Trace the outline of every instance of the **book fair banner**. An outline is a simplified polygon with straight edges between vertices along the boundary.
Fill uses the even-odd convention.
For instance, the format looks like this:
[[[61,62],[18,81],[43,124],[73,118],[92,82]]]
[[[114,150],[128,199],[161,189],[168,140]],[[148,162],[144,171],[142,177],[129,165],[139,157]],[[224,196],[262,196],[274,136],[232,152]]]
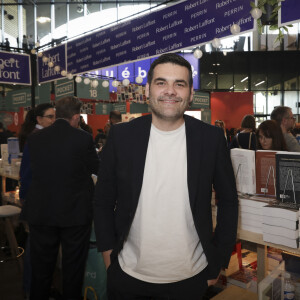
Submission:
[[[193,101],[192,101],[190,109],[200,109],[204,108],[209,109],[210,107],[210,95],[209,93],[201,92],[195,92],[194,96],[193,97]]]
[[[88,85],[84,84],[84,82],[76,83],[77,96],[80,98],[87,99],[92,99],[96,100],[98,99],[105,100],[109,100],[109,88],[107,87],[103,87],[102,84],[103,80],[96,79],[92,79]],[[97,83],[98,81],[98,84],[94,84]]]
[[[250,14],[251,7],[249,0],[225,0],[219,1],[197,0],[185,1],[168,7],[139,18],[127,21],[103,30],[90,34],[67,43],[67,68],[69,73],[78,74],[110,66],[117,65],[156,56],[168,52],[174,52],[197,45],[203,44],[211,41],[215,38],[220,38],[232,35],[229,28],[234,24],[238,24],[241,29],[241,33],[254,29],[254,21]]]
[[[75,95],[75,91],[74,82],[75,81],[67,79],[63,79],[61,80],[55,81],[54,85],[55,93],[55,99],[56,101],[64,97],[69,96],[73,96]]]
[[[278,26],[284,26],[300,22],[300,1],[298,0],[286,0],[281,2],[280,1],[281,8],[279,11]]]
[[[96,103],[95,106],[95,111],[96,115],[106,115],[110,114],[111,111],[116,110],[120,112],[122,114],[126,114],[126,103]]]
[[[26,54],[13,53],[2,51],[0,51],[0,82],[3,83],[21,85],[31,85],[31,69],[30,56]]]

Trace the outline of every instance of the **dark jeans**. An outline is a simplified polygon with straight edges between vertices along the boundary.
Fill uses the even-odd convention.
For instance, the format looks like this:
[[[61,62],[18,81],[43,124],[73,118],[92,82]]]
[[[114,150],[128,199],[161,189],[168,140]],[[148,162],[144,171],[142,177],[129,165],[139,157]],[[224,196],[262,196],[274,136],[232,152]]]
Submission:
[[[207,281],[208,275],[207,268],[198,274],[188,279],[173,283],[161,284],[150,283],[139,280],[126,274],[120,267],[118,260],[116,259],[108,269],[107,274],[107,285],[108,299],[111,300],[166,300],[200,300],[204,294],[207,288]]]

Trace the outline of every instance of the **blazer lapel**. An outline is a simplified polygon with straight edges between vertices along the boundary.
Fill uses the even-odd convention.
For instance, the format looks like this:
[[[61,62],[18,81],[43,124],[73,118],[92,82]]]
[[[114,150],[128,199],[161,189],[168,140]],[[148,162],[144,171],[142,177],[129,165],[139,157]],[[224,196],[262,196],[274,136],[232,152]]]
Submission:
[[[135,130],[133,136],[134,141],[133,152],[133,156],[132,183],[133,199],[132,197],[134,207],[136,208],[142,187],[144,171],[146,157],[148,145],[150,134],[152,119],[151,115],[150,115],[143,117],[140,125],[135,127]]]
[[[202,155],[202,143],[200,143],[201,139],[200,135],[202,131],[198,132],[199,126],[193,126],[194,120],[189,117],[185,117],[186,134],[187,156],[187,176],[189,195],[191,208],[193,208],[198,191],[199,187],[199,180],[198,180],[201,167],[201,161],[200,159]]]

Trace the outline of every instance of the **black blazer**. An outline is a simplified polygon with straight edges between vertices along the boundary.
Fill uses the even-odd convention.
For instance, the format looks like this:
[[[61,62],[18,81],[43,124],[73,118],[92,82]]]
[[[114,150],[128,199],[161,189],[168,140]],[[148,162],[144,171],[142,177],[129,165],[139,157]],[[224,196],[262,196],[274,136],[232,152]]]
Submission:
[[[28,144],[30,159],[30,166],[32,170],[32,180],[25,200],[24,209],[25,218],[29,223],[38,225],[61,226],[74,226],[88,224],[92,221],[92,198],[94,187],[91,177],[92,173],[97,174],[99,162],[91,134],[80,129],[74,128],[64,119],[58,119],[50,126],[31,135],[28,139]]]
[[[234,175],[224,134],[220,129],[185,115],[187,154],[187,175],[190,204],[196,229],[203,247],[208,263],[210,278],[216,278],[221,268],[227,266],[236,240],[238,205],[237,195]],[[152,120],[151,115],[135,119],[128,123],[123,123],[112,127],[106,144],[104,148],[100,165],[94,200],[95,204],[94,219],[98,250],[103,251],[114,249],[110,258],[115,259],[122,248],[135,214],[142,185],[144,168]],[[214,235],[211,210],[211,203],[212,185],[220,197],[218,205],[218,218]]]

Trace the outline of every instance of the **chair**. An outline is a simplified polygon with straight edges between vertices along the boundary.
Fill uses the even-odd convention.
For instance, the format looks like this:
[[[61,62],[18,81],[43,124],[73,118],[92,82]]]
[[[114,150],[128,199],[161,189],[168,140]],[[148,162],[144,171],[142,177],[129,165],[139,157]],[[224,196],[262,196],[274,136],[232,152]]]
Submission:
[[[21,274],[23,271],[23,265],[22,256],[24,252],[24,249],[18,246],[14,231],[12,220],[12,217],[17,216],[20,214],[21,210],[20,208],[12,205],[3,205],[1,206],[0,207],[0,222],[4,222],[4,231],[6,235],[8,242],[10,250],[10,257],[0,258],[0,263],[10,260],[18,260],[19,267]]]

